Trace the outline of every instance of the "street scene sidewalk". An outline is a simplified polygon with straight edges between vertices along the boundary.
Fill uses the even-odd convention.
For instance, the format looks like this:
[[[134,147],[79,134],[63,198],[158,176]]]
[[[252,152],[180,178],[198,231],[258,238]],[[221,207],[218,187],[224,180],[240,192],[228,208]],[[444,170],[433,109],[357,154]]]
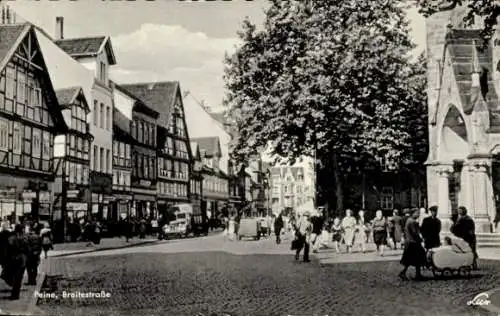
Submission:
[[[144,239],[135,238],[131,239],[127,242],[125,238],[102,238],[100,244],[90,244],[90,245],[86,242],[81,242],[58,244],[54,245],[54,249],[49,252],[49,256],[54,256],[69,255],[79,253],[83,253],[87,252],[108,250],[115,249],[124,248],[143,245],[150,244],[158,241],[158,239],[154,237],[148,237]]]

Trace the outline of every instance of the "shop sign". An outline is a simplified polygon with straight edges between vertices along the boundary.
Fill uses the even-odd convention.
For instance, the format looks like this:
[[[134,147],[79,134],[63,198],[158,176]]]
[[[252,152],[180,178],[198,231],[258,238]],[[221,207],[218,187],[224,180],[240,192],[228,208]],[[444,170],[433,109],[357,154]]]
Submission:
[[[0,189],[0,200],[15,200],[16,198],[16,188],[14,187],[12,188],[4,188]]]
[[[68,210],[77,211],[86,211],[88,206],[86,203],[74,203],[70,202],[69,204],[68,202],[66,206]]]
[[[68,190],[67,193],[67,198],[77,198],[79,195],[80,191],[78,190]]]
[[[145,180],[140,180],[139,183],[141,186],[151,186],[151,181]]]
[[[23,201],[24,200],[28,200],[37,198],[36,197],[36,192],[34,192],[30,190],[24,190],[22,194]]]

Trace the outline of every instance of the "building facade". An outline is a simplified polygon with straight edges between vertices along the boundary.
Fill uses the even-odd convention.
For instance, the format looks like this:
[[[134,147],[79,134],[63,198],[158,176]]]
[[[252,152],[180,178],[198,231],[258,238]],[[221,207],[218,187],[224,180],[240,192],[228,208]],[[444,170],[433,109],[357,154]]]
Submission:
[[[222,154],[220,142],[218,137],[205,137],[201,138],[192,138],[191,140],[196,143],[199,149],[203,166],[202,170],[203,182],[203,193],[202,210],[206,210],[210,218],[217,218],[221,213],[225,212],[228,206],[229,196],[229,183],[230,177],[220,169],[220,161]]]
[[[133,196],[131,189],[132,173],[133,169],[132,162],[132,148],[134,143],[134,139],[131,132],[132,120],[131,116],[128,117],[117,109],[133,108],[133,101],[125,95],[122,98],[120,90],[114,89],[115,99],[115,107],[113,111],[113,193],[114,199],[111,205],[111,219],[115,221],[127,218],[131,216],[131,212]]]
[[[13,221],[22,219],[28,215],[36,219],[50,220],[53,197],[54,167],[54,137],[67,133],[67,127],[64,121],[35,32],[34,27],[30,24],[14,24],[12,25],[0,25],[0,181],[0,217],[9,217]]]
[[[115,104],[116,110],[131,118],[130,123],[130,131],[133,139],[131,156],[132,168],[130,191],[133,195],[131,215],[138,218],[157,218],[156,206],[157,188],[157,120],[159,113],[148,106],[137,97],[136,97],[125,88],[115,85],[116,92],[115,96],[117,100]]]
[[[203,178],[202,169],[203,167],[201,155],[198,146],[196,142],[191,142],[190,145],[193,160],[192,169],[190,179],[190,201],[193,205],[194,208],[202,210],[203,194],[202,196],[203,184]]]
[[[107,219],[109,212],[108,208],[109,202],[113,200],[112,189],[112,157],[113,141],[112,137],[113,131],[113,92],[109,77],[109,67],[115,65],[116,61],[110,38],[105,36],[97,37],[64,39],[63,18],[59,16],[56,20],[56,38],[55,43],[64,51],[94,73],[94,82],[92,88],[91,119],[92,123],[90,127],[91,133],[94,137],[94,141],[91,147],[91,162],[90,183],[92,194],[92,216],[102,219]]]
[[[427,27],[429,142],[430,149],[427,163],[427,181],[429,205],[438,205],[440,214],[447,227],[451,215],[460,206],[465,206],[476,221],[476,232],[491,232],[491,223],[496,220],[500,202],[499,160],[500,146],[500,111],[498,94],[500,86],[499,58],[500,54],[498,33],[484,47],[479,25],[467,26],[462,22],[466,7],[458,7],[452,10],[440,12],[427,19]]]
[[[90,146],[93,140],[88,121],[88,113],[91,112],[81,86],[56,91],[57,98],[62,110],[62,114],[69,129],[67,134],[56,136],[54,144],[54,158],[56,177],[54,189],[54,210],[60,212],[63,218],[76,222],[81,218],[90,216],[91,202],[91,197],[89,181],[90,169]]]
[[[131,84],[121,85],[121,86],[160,114],[157,120],[156,142],[157,146],[157,172],[158,180],[156,188],[157,196],[157,205],[158,213],[163,214],[168,210],[170,206],[181,203],[189,203],[190,199],[190,173],[193,163],[190,147],[190,142],[186,122],[180,86],[178,82],[159,82],[155,83]]]

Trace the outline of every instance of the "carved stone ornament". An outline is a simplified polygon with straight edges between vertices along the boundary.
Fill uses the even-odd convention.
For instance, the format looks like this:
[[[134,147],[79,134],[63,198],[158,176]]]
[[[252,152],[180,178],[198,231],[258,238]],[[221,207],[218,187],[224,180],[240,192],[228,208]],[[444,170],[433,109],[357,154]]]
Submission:
[[[438,165],[440,166],[436,166],[436,171],[438,174],[439,175],[443,177],[448,177],[454,171],[452,166],[450,165]]]

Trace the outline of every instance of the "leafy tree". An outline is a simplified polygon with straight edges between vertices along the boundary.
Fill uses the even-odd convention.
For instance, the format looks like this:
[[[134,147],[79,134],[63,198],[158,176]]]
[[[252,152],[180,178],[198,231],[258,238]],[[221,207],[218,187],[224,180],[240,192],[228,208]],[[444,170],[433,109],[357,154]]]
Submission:
[[[269,145],[271,153],[292,161],[303,155],[312,155],[316,152],[334,179],[337,211],[343,209],[343,175],[373,165],[387,164],[398,169],[406,160],[408,149],[412,144],[412,133],[409,129],[408,116],[414,104],[417,85],[413,80],[415,72],[410,57],[414,46],[409,37],[408,22],[401,1],[394,0],[376,1],[369,0],[309,1],[273,0],[267,12],[264,30],[258,30],[249,20],[245,20],[239,35],[243,43],[233,55],[226,58],[225,80],[227,89],[226,102],[232,122],[238,132],[232,145],[233,158],[240,160],[260,152]]]

